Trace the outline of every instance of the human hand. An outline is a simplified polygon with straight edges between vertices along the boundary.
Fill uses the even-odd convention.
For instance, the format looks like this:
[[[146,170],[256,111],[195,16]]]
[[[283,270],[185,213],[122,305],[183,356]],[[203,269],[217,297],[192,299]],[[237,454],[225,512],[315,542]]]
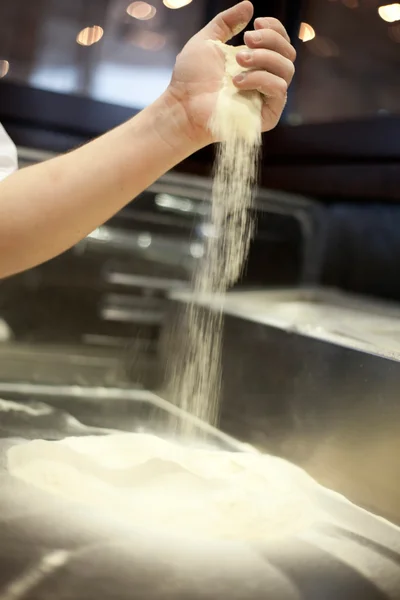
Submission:
[[[209,126],[210,121],[225,72],[225,61],[222,51],[215,45],[208,42],[216,39],[225,43],[247,26],[253,15],[253,5],[246,0],[220,14],[188,42],[177,58],[173,76],[167,92],[182,108],[185,133],[190,139],[201,147],[214,141]],[[255,20],[254,31],[246,32],[245,37],[246,50],[239,51],[236,62],[247,71],[235,78],[234,82],[239,90],[258,90],[265,98],[262,111],[262,131],[268,131],[274,128],[279,121],[286,102],[288,87],[294,75],[294,62],[296,54],[285,29],[279,21],[273,18],[260,18]]]

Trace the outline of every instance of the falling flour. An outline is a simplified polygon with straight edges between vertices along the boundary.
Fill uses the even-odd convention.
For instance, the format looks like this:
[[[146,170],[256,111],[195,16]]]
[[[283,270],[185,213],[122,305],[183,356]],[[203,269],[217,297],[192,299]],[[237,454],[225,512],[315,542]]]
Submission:
[[[208,239],[205,255],[197,267],[193,280],[194,299],[187,307],[177,335],[180,341],[170,359],[170,373],[169,398],[185,410],[205,421],[215,425],[218,419],[221,378],[221,358],[223,319],[222,309],[214,312],[203,310],[200,301],[210,295],[223,295],[240,277],[248,253],[253,227],[250,211],[254,186],[256,181],[261,143],[261,116],[263,99],[259,92],[242,92],[237,89],[231,79],[244,70],[237,64],[236,55],[241,48],[230,47],[220,42],[209,42],[216,45],[225,58],[225,75],[210,124],[215,139],[221,140],[218,146],[212,192],[211,235]],[[185,424],[186,432],[190,426]]]

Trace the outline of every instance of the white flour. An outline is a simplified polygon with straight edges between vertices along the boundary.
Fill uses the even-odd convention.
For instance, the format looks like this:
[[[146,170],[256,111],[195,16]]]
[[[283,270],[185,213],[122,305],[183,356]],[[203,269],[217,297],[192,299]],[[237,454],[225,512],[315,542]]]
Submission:
[[[201,260],[194,277],[194,294],[198,301],[203,295],[224,294],[240,277],[248,253],[252,230],[252,222],[249,210],[251,206],[253,190],[256,180],[261,140],[261,120],[262,98],[259,92],[240,92],[233,83],[232,78],[243,70],[236,61],[236,54],[241,49],[225,45],[220,42],[209,42],[216,44],[223,53],[225,60],[225,76],[210,125],[215,138],[221,140],[218,149],[212,194],[212,206],[211,231],[216,233],[208,239],[205,257]],[[218,419],[221,378],[221,358],[223,319],[222,311],[210,312],[202,310],[195,301],[188,306],[176,334],[180,341],[174,343],[175,350],[170,358],[171,379],[168,392],[169,398],[185,410],[205,421],[215,425]]]
[[[151,435],[139,434],[123,434],[98,437],[68,438],[60,442],[34,441],[12,447],[8,452],[8,467],[12,475],[46,491],[92,508],[96,507],[114,518],[120,518],[128,525],[167,532],[186,537],[234,539],[266,539],[295,533],[311,525],[317,516],[303,488],[309,479],[305,473],[282,460],[262,455],[200,450],[173,444]]]

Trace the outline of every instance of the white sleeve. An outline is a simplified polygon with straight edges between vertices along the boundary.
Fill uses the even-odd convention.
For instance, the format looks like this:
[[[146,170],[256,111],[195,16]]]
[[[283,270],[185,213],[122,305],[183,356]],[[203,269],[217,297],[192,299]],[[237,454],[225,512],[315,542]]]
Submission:
[[[13,172],[18,169],[18,165],[17,150],[14,144],[8,135],[3,127],[0,122],[0,181],[9,175]]]

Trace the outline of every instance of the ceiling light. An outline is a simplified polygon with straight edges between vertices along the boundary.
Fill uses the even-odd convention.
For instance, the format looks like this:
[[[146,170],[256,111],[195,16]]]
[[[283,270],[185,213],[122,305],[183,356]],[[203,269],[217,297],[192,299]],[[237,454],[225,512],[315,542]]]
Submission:
[[[0,60],[0,78],[2,78],[6,76],[8,74],[10,66],[9,62],[6,60]]]
[[[133,44],[145,50],[157,51],[162,49],[165,46],[166,40],[165,36],[155,32],[149,31],[140,31],[132,40]]]
[[[147,20],[151,19],[155,16],[157,11],[155,7],[143,1],[135,1],[129,5],[126,11],[130,16],[139,20]]]
[[[80,31],[76,39],[77,43],[84,46],[90,46],[100,41],[103,36],[104,32],[101,26],[93,26],[92,27],[88,27]]]
[[[191,0],[163,0],[164,5],[168,8],[173,9],[178,9],[188,5],[193,1]]]
[[[393,4],[387,5],[379,7],[378,10],[379,15],[384,21],[392,23],[400,20],[400,3],[395,3]]]
[[[300,24],[299,37],[303,42],[307,42],[315,38],[316,34],[314,28],[310,25],[304,22]]]

